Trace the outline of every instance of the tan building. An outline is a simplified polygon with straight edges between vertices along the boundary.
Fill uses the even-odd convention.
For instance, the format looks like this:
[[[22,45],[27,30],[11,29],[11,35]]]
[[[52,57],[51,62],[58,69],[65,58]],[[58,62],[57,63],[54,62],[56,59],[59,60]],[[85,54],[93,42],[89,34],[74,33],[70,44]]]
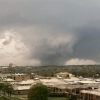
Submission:
[[[57,73],[56,76],[57,78],[61,78],[70,79],[73,75],[67,72],[59,72],[61,73]]]
[[[32,85],[36,84],[36,81],[35,81],[31,79],[29,80],[28,80],[24,81],[26,80],[18,82],[15,84],[13,86],[15,93],[15,94],[19,94],[19,95],[23,94],[27,94],[29,89],[32,87],[30,86],[34,86]]]
[[[31,75],[23,74],[18,74],[20,73],[16,74],[13,74],[10,78],[15,80],[16,81],[20,81],[27,80],[31,79]]]
[[[100,100],[100,90],[99,89],[97,90],[82,90],[80,94],[80,96],[81,100]]]

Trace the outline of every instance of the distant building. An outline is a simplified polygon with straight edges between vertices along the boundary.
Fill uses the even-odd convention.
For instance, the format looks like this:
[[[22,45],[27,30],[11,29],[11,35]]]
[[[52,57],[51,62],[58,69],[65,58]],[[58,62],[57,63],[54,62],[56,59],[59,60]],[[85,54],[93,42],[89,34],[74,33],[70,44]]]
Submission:
[[[21,73],[23,74],[17,73],[19,74],[12,74],[10,78],[15,80],[16,81],[20,81],[27,80],[31,79],[31,75],[25,74]]]
[[[70,74],[72,73],[64,72],[59,72],[61,73],[57,73],[56,76],[58,78],[69,79],[75,75]]]

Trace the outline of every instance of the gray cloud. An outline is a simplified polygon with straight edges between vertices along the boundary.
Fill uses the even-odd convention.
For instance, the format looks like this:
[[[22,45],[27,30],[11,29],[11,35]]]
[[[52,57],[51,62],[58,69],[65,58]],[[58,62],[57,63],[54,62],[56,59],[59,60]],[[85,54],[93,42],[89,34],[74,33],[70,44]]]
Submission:
[[[80,58],[80,57],[85,58],[91,59],[91,58],[99,62],[100,60],[99,61],[100,57],[99,52],[100,48],[100,44],[99,46],[100,41],[99,36],[100,38],[100,30],[99,26],[100,28],[100,23],[98,24],[92,23],[88,25],[83,27],[78,30],[78,33],[82,35],[81,36],[79,42],[75,45],[75,49],[73,50],[75,50],[74,55]]]
[[[74,58],[85,59],[95,60],[96,62],[100,62],[100,54],[99,56],[100,50],[99,52],[100,47],[99,45],[100,41],[99,36],[100,38],[100,16],[99,12],[100,6],[100,1],[98,0],[86,0],[82,1],[78,0],[0,0],[0,33],[1,39],[2,41],[2,36],[6,30],[7,31],[12,30],[15,32],[15,37],[9,38],[10,39],[5,39],[5,41],[3,41],[3,45],[7,45],[10,44],[11,40],[15,41],[16,37],[19,38],[18,41],[20,40],[22,44],[21,46],[25,45],[24,46],[29,49],[28,53],[29,53],[27,57],[25,54],[25,59],[27,58],[28,61],[34,60],[38,60],[43,64],[64,64],[66,61]],[[20,47],[21,52],[22,48]],[[17,33],[18,35],[17,37],[16,35]],[[15,50],[18,50],[19,46],[18,48]],[[5,48],[5,46],[2,47]]]

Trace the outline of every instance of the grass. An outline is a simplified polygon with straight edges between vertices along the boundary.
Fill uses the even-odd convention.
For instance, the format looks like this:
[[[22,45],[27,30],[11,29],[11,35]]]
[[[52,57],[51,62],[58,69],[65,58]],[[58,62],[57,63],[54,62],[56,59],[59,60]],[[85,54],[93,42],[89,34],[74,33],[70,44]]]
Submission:
[[[20,99],[13,97],[8,97],[2,96],[1,95],[0,100],[20,100]]]
[[[69,100],[67,98],[61,97],[49,97],[49,100]]]
[[[0,100],[9,100],[9,99],[3,96],[1,98],[0,96]]]
[[[12,96],[14,97],[8,97],[2,96],[1,95],[0,100],[28,100],[27,99],[26,96],[17,96],[21,99],[17,99],[19,98]],[[61,97],[49,97],[48,100],[69,100],[67,98]],[[23,98],[24,99],[22,99],[22,98]],[[25,98],[26,98],[26,99],[25,99]]]
[[[49,97],[48,100],[70,100],[64,97]],[[20,96],[19,97],[19,98],[23,98],[23,100],[28,100],[26,95],[22,95]]]

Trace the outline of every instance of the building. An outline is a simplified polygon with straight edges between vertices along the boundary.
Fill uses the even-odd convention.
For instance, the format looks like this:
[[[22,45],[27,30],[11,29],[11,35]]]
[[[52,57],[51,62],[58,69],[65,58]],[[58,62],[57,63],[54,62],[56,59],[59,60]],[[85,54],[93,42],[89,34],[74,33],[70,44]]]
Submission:
[[[99,94],[97,90],[99,88],[100,84],[100,79],[94,79],[96,80],[89,78],[81,78],[81,79],[76,77],[73,75],[69,73],[61,73],[63,72],[56,74],[56,77],[41,77],[37,75],[33,74],[32,75],[30,74],[25,74],[21,73],[20,75],[20,73],[16,74],[1,74],[0,77],[1,75],[1,79],[3,82],[7,82],[9,83],[13,86],[15,93],[15,94],[19,94],[19,95],[23,94],[27,94],[29,89],[34,85],[38,83],[41,83],[47,86],[50,91],[50,95],[61,96],[74,95],[78,97],[79,99],[81,96],[81,100],[100,100],[100,99],[93,99],[95,98],[99,98],[99,97],[98,93]],[[93,89],[97,91],[93,92]],[[91,93],[90,91],[91,89]],[[87,99],[88,98],[90,99]]]
[[[100,89],[95,89],[93,90],[82,90],[80,94],[80,96],[81,100],[100,100]]]
[[[16,74],[12,74],[9,78],[16,80],[14,81],[19,81],[28,80],[32,78],[31,75],[20,73],[22,74],[18,73]]]
[[[61,73],[57,73],[56,76],[58,78],[68,79],[72,77],[73,77],[73,75],[67,72],[59,72]]]
[[[32,79],[29,80],[26,80],[18,82],[15,84],[13,86],[15,93],[15,94],[19,94],[19,95],[23,94],[27,94],[29,89],[32,88],[30,87],[36,84],[36,83],[37,82]]]

